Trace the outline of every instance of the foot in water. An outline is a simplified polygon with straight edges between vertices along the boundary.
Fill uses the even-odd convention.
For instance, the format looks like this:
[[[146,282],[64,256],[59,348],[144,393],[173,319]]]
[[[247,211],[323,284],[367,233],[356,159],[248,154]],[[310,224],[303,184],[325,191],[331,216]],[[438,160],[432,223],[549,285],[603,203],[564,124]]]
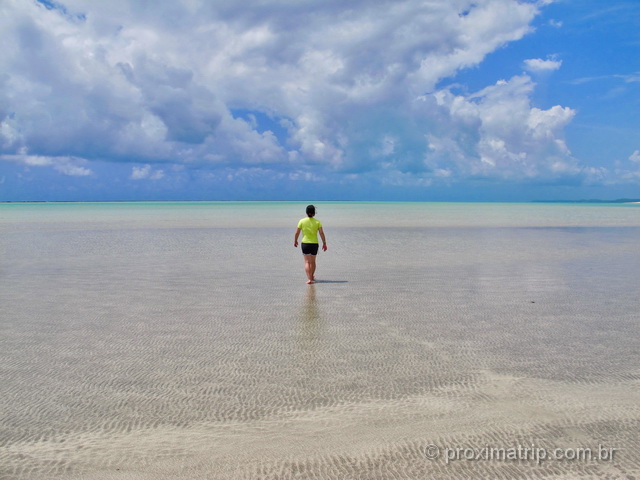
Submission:
[[[314,280],[312,279],[313,280],[309,280],[305,283],[308,284],[314,284]]]

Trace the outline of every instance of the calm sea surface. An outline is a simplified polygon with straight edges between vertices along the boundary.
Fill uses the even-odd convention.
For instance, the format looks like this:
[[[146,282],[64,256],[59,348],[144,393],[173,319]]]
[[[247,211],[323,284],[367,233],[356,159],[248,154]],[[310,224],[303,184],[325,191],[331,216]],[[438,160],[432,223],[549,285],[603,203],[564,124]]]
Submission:
[[[18,479],[443,478],[631,478],[640,476],[640,308],[638,281],[640,269],[640,204],[520,204],[317,202],[319,220],[324,224],[329,250],[318,255],[317,285],[306,286],[301,252],[293,248],[293,234],[307,204],[296,202],[162,202],[136,203],[0,204],[0,479]],[[548,459],[465,459],[465,449],[532,447],[543,449]],[[565,452],[588,447],[595,458],[551,458],[555,448]],[[617,449],[613,459],[595,456],[604,449]]]

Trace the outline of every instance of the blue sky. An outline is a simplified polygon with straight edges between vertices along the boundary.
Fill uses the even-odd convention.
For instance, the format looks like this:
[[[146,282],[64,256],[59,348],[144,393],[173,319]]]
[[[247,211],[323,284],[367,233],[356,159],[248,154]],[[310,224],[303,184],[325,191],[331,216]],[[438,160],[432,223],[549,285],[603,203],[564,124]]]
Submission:
[[[525,201],[529,200],[640,197],[640,3],[635,0],[392,0],[250,0],[96,1],[84,0],[2,0],[0,8],[0,201],[45,200],[400,200]]]

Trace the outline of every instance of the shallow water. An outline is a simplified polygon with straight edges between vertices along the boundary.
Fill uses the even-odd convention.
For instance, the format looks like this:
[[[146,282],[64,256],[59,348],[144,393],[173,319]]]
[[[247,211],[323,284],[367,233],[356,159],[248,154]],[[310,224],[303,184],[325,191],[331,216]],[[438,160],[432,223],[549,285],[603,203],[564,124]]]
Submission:
[[[640,269],[640,207],[632,205],[318,203],[318,216],[327,231],[329,251],[318,256],[318,284],[306,286],[300,252],[292,247],[294,228],[305,207],[298,203],[204,203],[64,204],[0,204],[0,304],[2,311],[0,409],[0,478],[130,479],[283,478],[626,478],[640,474],[640,419],[637,273]],[[469,459],[456,449],[504,448],[534,445],[541,449],[616,448],[614,460]]]

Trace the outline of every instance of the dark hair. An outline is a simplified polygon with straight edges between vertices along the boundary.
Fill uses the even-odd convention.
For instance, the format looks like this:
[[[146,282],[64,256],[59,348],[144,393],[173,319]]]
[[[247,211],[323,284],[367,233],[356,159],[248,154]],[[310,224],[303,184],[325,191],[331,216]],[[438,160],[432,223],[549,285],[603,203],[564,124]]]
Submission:
[[[309,217],[313,217],[315,215],[316,211],[315,206],[313,205],[308,205],[306,208],[306,213]]]

